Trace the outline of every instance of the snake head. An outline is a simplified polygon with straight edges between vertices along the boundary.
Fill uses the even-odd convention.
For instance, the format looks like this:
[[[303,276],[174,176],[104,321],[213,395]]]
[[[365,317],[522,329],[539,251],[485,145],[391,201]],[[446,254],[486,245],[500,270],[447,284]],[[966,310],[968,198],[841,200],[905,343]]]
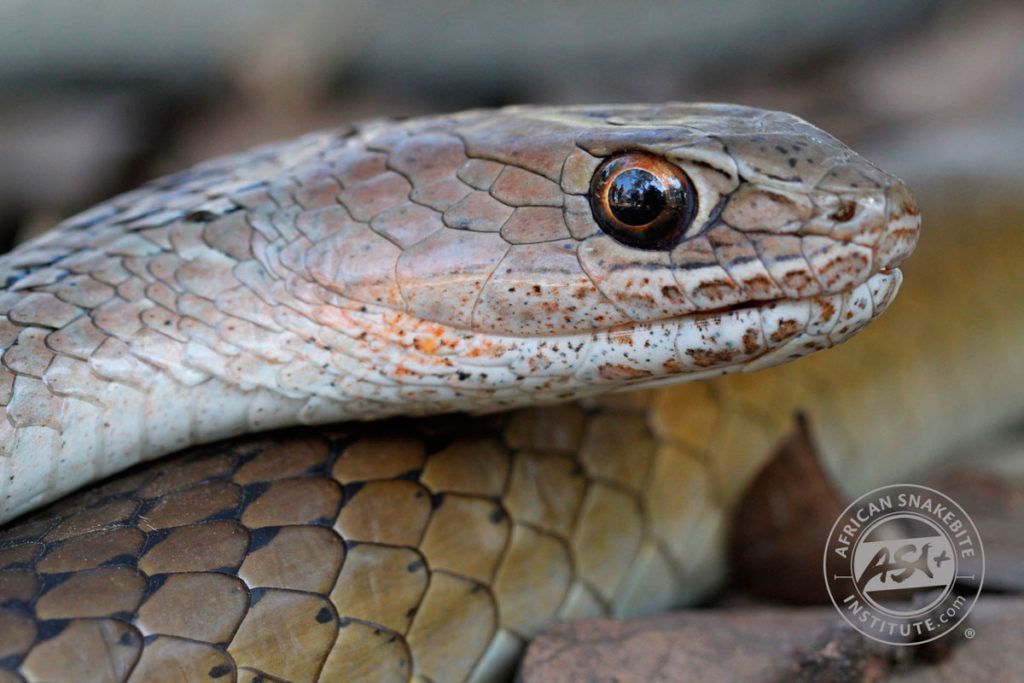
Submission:
[[[62,355],[46,369],[43,383],[61,395],[93,396],[88,377],[135,386],[149,395],[215,380],[247,404],[225,433],[292,423],[463,410],[482,411],[773,365],[833,345],[856,333],[885,309],[901,282],[897,265],[913,250],[920,214],[905,186],[817,128],[792,115],[727,105],[671,104],[591,107],[516,107],[394,121],[370,121],[216,159],[125,194],[65,222],[3,261],[7,280],[28,305],[45,300],[50,308],[11,315],[29,322],[62,312],[45,344]]]
[[[393,248],[389,305],[405,312],[411,337],[422,339],[423,321],[431,324],[447,362],[457,365],[457,391],[473,394],[500,385],[510,402],[537,401],[540,394],[561,398],[622,386],[635,386],[769,366],[829,347],[855,334],[887,307],[901,282],[897,267],[913,250],[919,231],[919,211],[906,186],[813,125],[788,114],[715,103],[564,108],[518,107],[409,122],[401,133],[392,128],[364,132],[366,146],[387,155],[387,165],[407,180],[409,203],[392,209],[401,219],[370,218],[370,228],[393,241],[397,231],[382,226],[398,223],[415,236]],[[329,267],[320,281],[343,294],[360,298],[358,280]]]

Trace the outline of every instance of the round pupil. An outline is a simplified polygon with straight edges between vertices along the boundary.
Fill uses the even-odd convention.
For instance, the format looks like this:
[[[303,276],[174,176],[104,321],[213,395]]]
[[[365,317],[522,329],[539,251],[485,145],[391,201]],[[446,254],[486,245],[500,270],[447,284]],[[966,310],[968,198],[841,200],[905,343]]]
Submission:
[[[666,199],[664,188],[660,181],[651,173],[641,169],[628,169],[617,175],[609,186],[607,197],[609,209],[616,219],[627,225],[634,226],[643,226],[655,220],[665,209]]]

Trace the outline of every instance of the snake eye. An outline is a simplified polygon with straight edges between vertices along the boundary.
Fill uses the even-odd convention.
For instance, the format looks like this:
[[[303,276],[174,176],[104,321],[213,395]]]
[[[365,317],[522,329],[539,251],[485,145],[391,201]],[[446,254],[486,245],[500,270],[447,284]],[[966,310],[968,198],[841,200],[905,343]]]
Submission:
[[[607,159],[595,172],[591,182],[590,203],[594,217],[604,232],[623,244],[643,249],[671,248],[690,226],[696,211],[696,196],[692,183],[682,170],[658,156],[640,152],[629,152]]]

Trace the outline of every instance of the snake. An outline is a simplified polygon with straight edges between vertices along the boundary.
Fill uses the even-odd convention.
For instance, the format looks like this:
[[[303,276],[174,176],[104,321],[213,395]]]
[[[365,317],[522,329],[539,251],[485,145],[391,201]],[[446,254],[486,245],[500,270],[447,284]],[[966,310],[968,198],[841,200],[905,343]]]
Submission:
[[[131,472],[4,528],[0,547],[0,680],[489,680],[511,669],[526,642],[551,621],[603,613],[640,614],[699,598],[721,579],[722,507],[737,496],[748,471],[699,456],[711,435],[725,435],[725,452],[740,453],[765,424],[743,425],[713,401],[679,406],[674,384],[767,368],[834,346],[860,332],[892,303],[920,230],[920,211],[906,185],[796,115],[732,105],[672,103],[656,105],[526,106],[355,124],[205,162],[89,209],[0,258],[0,405],[0,520],[10,520],[133,465]],[[212,444],[153,466],[139,464],[198,444]]]

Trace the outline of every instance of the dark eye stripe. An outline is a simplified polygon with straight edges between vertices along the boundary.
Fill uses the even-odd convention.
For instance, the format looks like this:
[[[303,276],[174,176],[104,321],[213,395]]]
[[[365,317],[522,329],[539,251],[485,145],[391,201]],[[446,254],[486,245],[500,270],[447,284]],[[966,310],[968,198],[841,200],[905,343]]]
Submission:
[[[604,232],[623,244],[642,249],[669,249],[677,243],[691,223],[697,208],[696,195],[690,180],[678,167],[655,155],[641,152],[628,152],[607,159],[596,171],[591,181],[590,204],[595,219]]]

